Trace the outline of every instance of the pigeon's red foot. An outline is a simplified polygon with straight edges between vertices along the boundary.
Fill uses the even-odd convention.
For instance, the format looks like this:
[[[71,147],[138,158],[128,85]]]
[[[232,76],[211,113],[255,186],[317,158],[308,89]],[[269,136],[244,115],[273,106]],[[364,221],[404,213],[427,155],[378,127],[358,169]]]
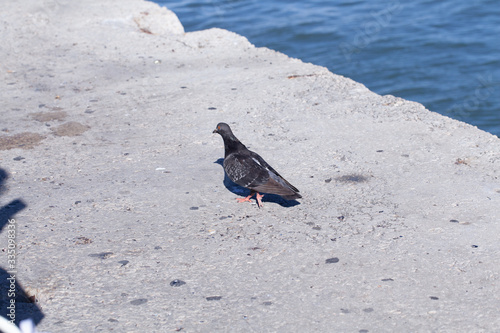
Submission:
[[[238,203],[247,202],[251,202],[250,198],[255,194],[256,194],[256,198],[259,209],[261,207],[263,207],[262,201],[261,200],[264,195],[262,195],[256,192],[253,192],[248,196],[244,198],[238,198],[236,199]]]
[[[247,202],[251,202],[250,198],[253,196],[253,193],[248,196],[244,198],[238,198],[236,199],[238,203]]]

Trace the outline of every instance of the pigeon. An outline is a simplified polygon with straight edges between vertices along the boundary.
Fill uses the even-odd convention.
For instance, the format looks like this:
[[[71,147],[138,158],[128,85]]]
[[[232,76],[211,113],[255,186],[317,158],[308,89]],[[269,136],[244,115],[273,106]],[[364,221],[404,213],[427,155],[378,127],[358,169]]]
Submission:
[[[302,197],[298,192],[300,191],[288,182],[261,157],[256,153],[251,151],[236,138],[232,132],[228,124],[220,122],[212,133],[217,133],[221,135],[224,141],[225,155],[223,166],[226,173],[233,182],[251,191],[250,195],[244,198],[238,198],[237,202],[251,202],[250,198],[255,194],[257,202],[259,208],[263,206],[261,200],[264,195],[259,193],[277,194],[288,200],[298,199]]]

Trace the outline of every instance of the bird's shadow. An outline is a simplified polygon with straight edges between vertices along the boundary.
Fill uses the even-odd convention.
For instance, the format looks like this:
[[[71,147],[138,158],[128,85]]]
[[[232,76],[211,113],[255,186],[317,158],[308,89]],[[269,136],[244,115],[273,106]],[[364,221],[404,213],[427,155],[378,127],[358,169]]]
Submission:
[[[250,194],[250,190],[243,187],[235,183],[229,178],[224,171],[224,178],[223,183],[226,188],[231,192],[237,195],[246,197]],[[278,195],[265,193],[264,197],[262,198],[262,202],[271,202],[276,203],[284,207],[291,207],[301,204],[296,200],[287,200]],[[220,158],[213,163],[221,165],[223,167],[224,158]]]

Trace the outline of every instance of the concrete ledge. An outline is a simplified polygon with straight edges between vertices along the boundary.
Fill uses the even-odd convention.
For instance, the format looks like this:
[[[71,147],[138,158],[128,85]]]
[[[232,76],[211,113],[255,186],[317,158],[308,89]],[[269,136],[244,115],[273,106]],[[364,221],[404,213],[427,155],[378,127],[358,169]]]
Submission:
[[[36,305],[26,305],[23,311],[37,314],[39,330],[52,332],[89,331],[283,332],[492,331],[499,330],[500,228],[500,139],[467,124],[427,111],[422,105],[391,96],[380,96],[354,81],[265,48],[255,48],[245,38],[224,30],[213,29],[185,34],[175,14],[141,0],[68,2],[32,1],[6,2],[0,17],[0,31],[5,47],[0,49],[2,120],[0,136],[1,202],[3,224],[14,218],[17,227],[18,281],[29,298],[38,300]],[[221,138],[210,134],[220,120],[229,123],[240,140],[261,155],[303,193],[303,201],[291,207],[277,198],[264,197],[264,208],[236,203],[237,194],[225,187],[222,167],[216,162],[224,156]],[[7,255],[1,256],[0,265],[7,272]],[[5,225],[0,246],[8,246]],[[9,209],[12,202],[25,203],[16,210]]]

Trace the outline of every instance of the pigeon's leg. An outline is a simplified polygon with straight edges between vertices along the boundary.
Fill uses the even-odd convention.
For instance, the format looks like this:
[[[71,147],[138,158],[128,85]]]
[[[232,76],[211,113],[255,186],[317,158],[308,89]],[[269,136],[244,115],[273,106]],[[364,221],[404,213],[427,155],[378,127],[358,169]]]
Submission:
[[[260,207],[264,207],[263,206],[261,199],[262,199],[264,195],[262,195],[257,192],[256,194],[256,198],[259,209]]]
[[[250,195],[244,198],[238,198],[236,199],[238,203],[247,202],[251,202],[250,198],[257,192],[251,191]]]

